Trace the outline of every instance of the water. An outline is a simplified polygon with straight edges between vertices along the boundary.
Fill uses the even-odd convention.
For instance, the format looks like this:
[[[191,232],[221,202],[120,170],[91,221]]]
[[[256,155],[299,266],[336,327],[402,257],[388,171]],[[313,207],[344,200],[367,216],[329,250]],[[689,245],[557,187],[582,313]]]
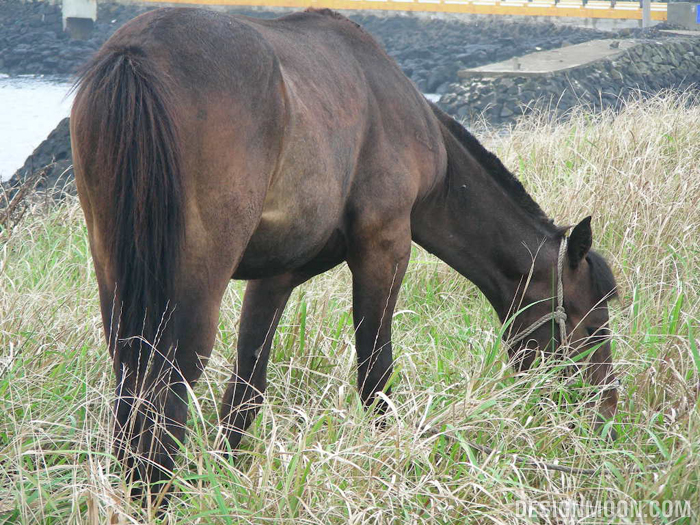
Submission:
[[[62,79],[54,79],[29,76],[21,77],[8,77],[0,74],[0,180],[9,179],[24,163],[26,159],[57,125],[60,120],[69,114],[72,97],[66,97],[71,84]]]

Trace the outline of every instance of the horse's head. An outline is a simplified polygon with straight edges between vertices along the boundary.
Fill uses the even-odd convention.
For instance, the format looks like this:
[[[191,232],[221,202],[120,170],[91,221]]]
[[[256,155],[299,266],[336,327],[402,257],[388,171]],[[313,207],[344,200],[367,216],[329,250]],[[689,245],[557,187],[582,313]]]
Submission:
[[[568,240],[562,232],[556,248],[558,256],[546,264],[538,263],[534,265],[523,292],[516,295],[518,302],[514,307],[513,312],[519,312],[505,334],[511,356],[517,368],[528,368],[540,351],[545,356],[554,354],[572,365],[566,368],[573,373],[582,371],[584,379],[602,390],[596,425],[600,427],[615,414],[618,398],[616,378],[613,374],[610,344],[608,301],[616,296],[616,284],[609,266],[603,257],[591,250],[592,236],[589,216],[574,228]]]

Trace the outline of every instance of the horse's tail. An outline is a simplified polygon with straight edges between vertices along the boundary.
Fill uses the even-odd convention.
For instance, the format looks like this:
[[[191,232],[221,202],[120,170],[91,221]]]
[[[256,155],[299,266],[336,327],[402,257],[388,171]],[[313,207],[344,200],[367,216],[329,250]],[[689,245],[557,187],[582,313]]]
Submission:
[[[79,78],[77,98],[82,105],[81,122],[74,123],[78,136],[84,137],[87,130],[91,139],[82,141],[82,148],[90,148],[90,172],[82,174],[87,184],[96,183],[101,188],[100,197],[107,218],[100,234],[107,252],[109,272],[115,291],[113,318],[108,335],[110,349],[114,351],[115,365],[128,364],[133,371],[143,371],[151,352],[151,345],[170,344],[168,317],[174,308],[173,293],[184,234],[182,164],[173,100],[164,74],[158,72],[157,64],[138,47],[104,49],[85,68]],[[161,352],[169,350],[158,346]]]

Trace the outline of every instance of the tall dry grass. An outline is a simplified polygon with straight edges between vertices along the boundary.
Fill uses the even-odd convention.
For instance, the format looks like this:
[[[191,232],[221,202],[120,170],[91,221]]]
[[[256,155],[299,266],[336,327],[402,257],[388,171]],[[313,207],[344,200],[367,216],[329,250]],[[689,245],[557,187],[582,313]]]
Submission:
[[[188,439],[179,463],[172,502],[164,518],[176,523],[697,523],[700,438],[698,410],[700,307],[700,107],[689,105],[688,96],[670,94],[631,104],[619,115],[575,113],[567,123],[552,124],[542,117],[521,122],[508,136],[487,136],[487,142],[519,176],[533,196],[558,223],[574,223],[592,212],[596,247],[610,259],[621,288],[621,299],[611,308],[616,370],[624,385],[616,425],[620,439],[610,444],[592,431],[580,397],[542,368],[518,376],[509,368],[498,341],[499,327],[495,315],[477,289],[438,260],[415,248],[394,319],[396,366],[390,423],[385,431],[377,431],[356,396],[349,272],[343,267],[320,276],[294,293],[275,339],[266,401],[236,462],[226,461],[214,447],[217,424],[216,409],[232,367],[243,284],[232,283],[225,297],[214,355],[191,404]],[[95,281],[79,205],[71,199],[59,208],[33,210],[0,247],[0,521],[11,523],[142,523],[160,520],[127,500],[121,471],[112,456],[109,436],[112,375],[102,335]],[[552,504],[574,500],[616,505],[613,515],[589,516],[578,521],[551,515]],[[596,475],[568,474],[514,462],[513,453],[552,463],[588,468],[607,466]],[[468,443],[491,447],[499,453],[482,454]],[[666,460],[668,465],[655,472],[648,467]],[[630,518],[631,509],[641,509],[645,515]]]

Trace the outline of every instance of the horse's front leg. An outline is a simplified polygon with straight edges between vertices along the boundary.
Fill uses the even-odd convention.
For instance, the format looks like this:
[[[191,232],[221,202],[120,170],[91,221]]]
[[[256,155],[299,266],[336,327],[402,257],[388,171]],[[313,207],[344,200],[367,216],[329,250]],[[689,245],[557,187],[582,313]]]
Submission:
[[[281,316],[291,293],[298,282],[291,273],[276,277],[250,281],[246,288],[241,314],[240,329],[237,348],[237,364],[224,396],[220,415],[224,436],[229,442],[231,449],[237,449],[245,431],[258,413],[266,386],[266,372],[272,341]]]
[[[358,363],[358,387],[363,404],[369,408],[375,401],[377,392],[384,390],[392,372],[392,363],[391,324],[399,290],[409,261],[411,244],[410,226],[401,224],[366,230],[355,237],[348,253],[348,263],[353,276],[353,317],[356,336],[356,347]],[[378,399],[376,409],[379,414],[386,412],[385,403]]]

